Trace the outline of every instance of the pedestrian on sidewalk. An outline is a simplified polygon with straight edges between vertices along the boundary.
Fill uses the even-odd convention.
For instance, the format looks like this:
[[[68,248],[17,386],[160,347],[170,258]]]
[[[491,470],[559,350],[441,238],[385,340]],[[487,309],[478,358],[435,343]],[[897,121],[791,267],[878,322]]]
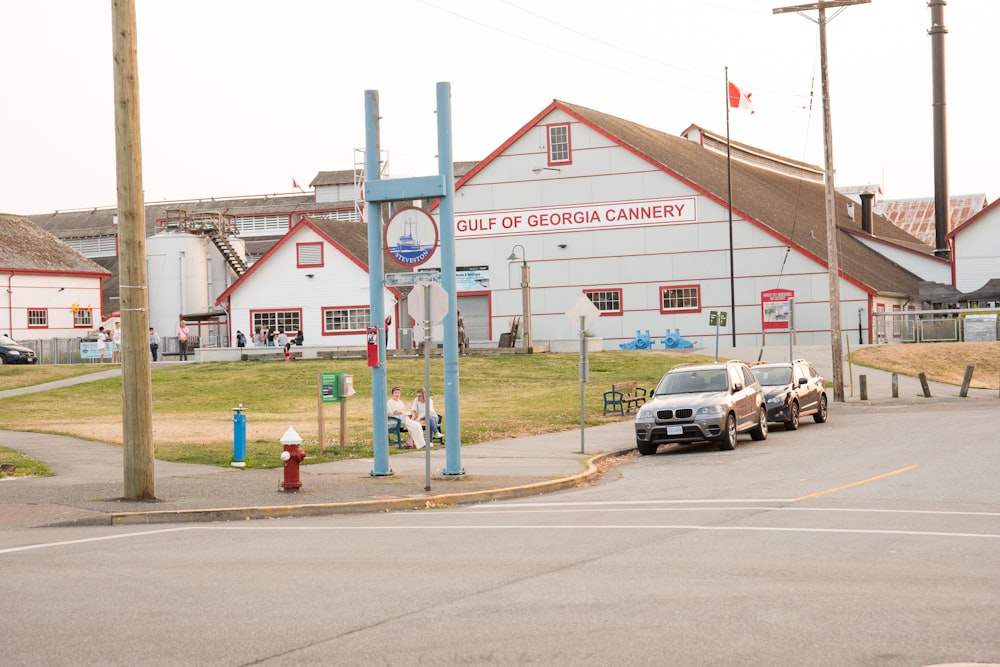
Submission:
[[[120,321],[116,321],[115,324],[111,339],[112,343],[112,356],[111,363],[119,363],[119,354],[121,343],[121,326]]]
[[[189,338],[189,330],[185,321],[181,318],[177,331],[177,335],[179,347],[179,360],[184,361],[188,360],[187,350],[187,346]]]
[[[160,341],[160,337],[155,331],[153,327],[149,327],[149,346],[153,362],[158,361],[158,350]]]

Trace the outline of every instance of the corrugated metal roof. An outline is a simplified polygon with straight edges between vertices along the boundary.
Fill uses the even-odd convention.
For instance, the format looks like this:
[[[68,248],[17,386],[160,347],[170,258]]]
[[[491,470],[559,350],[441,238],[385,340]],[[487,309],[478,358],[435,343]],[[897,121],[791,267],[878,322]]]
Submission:
[[[923,243],[933,248],[936,242],[935,233],[936,220],[935,215],[935,201],[933,197],[915,198],[884,200],[876,203],[874,210],[900,228],[918,239]],[[972,194],[950,196],[950,228],[946,231],[951,231],[981,211],[987,205],[986,194]]]

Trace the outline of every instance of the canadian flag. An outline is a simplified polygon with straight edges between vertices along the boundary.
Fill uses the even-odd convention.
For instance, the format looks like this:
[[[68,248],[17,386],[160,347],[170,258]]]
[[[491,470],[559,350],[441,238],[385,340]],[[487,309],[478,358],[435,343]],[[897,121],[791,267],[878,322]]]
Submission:
[[[752,115],[754,112],[751,97],[751,93],[745,91],[732,82],[728,82],[728,88],[729,106],[735,108],[741,108],[750,109]]]

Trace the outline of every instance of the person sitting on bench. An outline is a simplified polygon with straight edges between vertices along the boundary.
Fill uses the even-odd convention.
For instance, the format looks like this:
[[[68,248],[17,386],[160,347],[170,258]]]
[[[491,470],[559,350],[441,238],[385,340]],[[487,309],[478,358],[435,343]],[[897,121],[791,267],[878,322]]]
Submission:
[[[438,424],[439,420],[434,408],[433,399],[427,400],[425,389],[422,387],[417,390],[416,396],[411,405],[412,417],[419,422],[427,427],[427,439],[432,440],[436,438],[442,437]]]
[[[387,402],[387,415],[397,417],[401,420],[402,425],[407,431],[413,442],[413,445],[404,445],[404,448],[411,448],[422,449],[425,445],[425,441],[421,424],[410,417],[405,405],[401,399],[401,388],[397,386],[392,388],[391,397]]]

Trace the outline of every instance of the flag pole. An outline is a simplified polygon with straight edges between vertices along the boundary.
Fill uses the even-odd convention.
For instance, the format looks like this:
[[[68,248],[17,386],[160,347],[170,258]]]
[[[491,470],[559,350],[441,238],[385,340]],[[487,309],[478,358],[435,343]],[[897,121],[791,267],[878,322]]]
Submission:
[[[731,154],[730,133],[730,108],[728,70],[728,66],[725,66],[725,94],[726,118],[727,178],[727,201],[728,215],[729,249],[730,285],[731,307],[732,344],[735,349],[736,343],[735,292],[733,221],[732,196]]]

